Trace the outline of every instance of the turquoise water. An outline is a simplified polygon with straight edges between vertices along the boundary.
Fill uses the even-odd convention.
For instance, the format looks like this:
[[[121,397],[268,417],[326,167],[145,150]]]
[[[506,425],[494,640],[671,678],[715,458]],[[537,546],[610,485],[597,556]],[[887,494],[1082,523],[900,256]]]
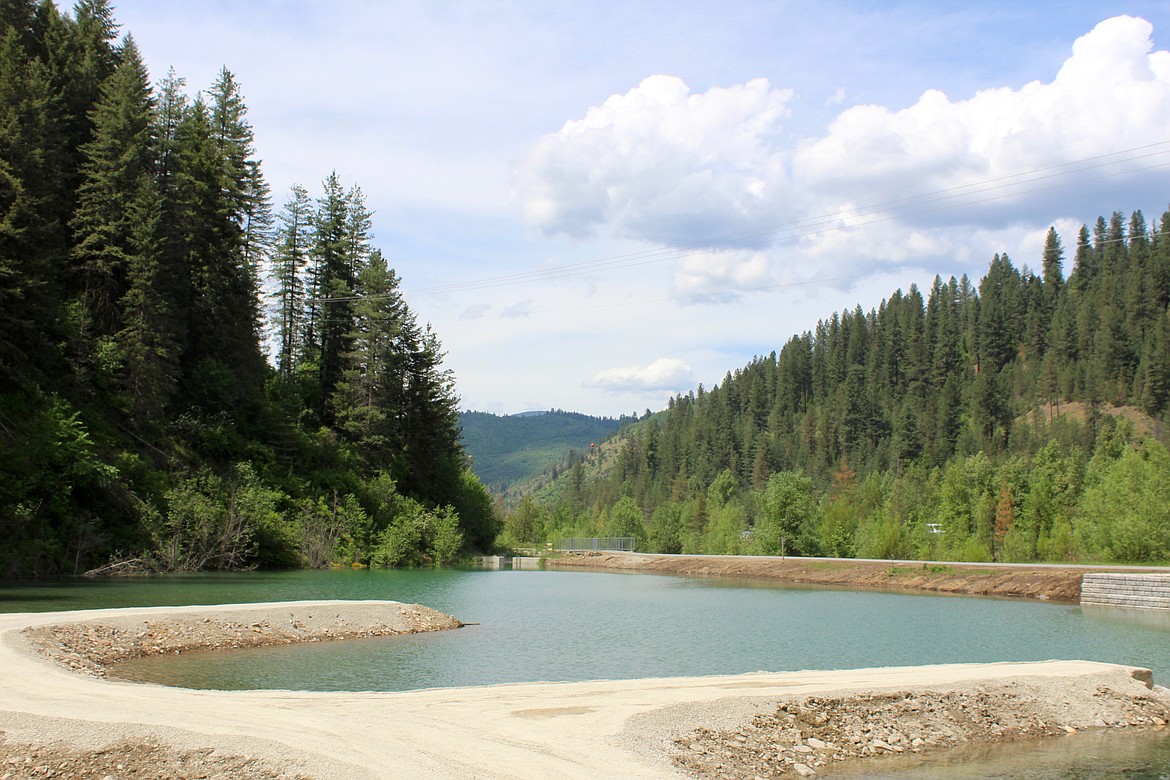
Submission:
[[[1115,610],[1089,611],[1076,606],[1023,601],[786,587],[743,581],[609,573],[424,570],[408,571],[367,570],[254,573],[82,582],[0,589],[0,611],[34,611],[101,607],[313,599],[388,599],[426,604],[477,625],[450,632],[316,646],[187,655],[137,663],[135,674],[195,687],[331,690],[397,690],[526,681],[561,681],[945,663],[1084,658],[1150,667],[1160,682],[1170,682],[1170,623]]]
[[[399,690],[528,681],[583,680],[965,662],[1016,661],[1080,658],[1151,667],[1159,683],[1170,684],[1170,616],[1024,601],[805,588],[759,582],[608,573],[423,570],[419,571],[316,571],[184,576],[0,587],[0,611],[49,611],[86,608],[318,599],[387,599],[425,604],[477,624],[454,631],[391,638],[143,659],[122,666],[121,677],[201,688],[281,688],[315,690]],[[1034,745],[993,747],[932,757],[928,762],[857,768],[851,776],[860,779],[924,778],[1054,780],[1125,776],[1131,780],[1170,780],[1170,738],[1162,734],[1082,736]]]

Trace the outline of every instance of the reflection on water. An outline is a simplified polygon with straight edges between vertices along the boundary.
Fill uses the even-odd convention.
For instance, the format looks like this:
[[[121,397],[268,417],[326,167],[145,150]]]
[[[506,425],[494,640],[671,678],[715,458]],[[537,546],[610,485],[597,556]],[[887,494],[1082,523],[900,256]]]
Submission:
[[[923,757],[895,757],[868,761],[822,775],[842,780],[1101,780],[1105,778],[1124,778],[1128,780],[1170,780],[1170,730],[1123,732],[1102,730],[1040,740],[962,747]]]
[[[1156,609],[1142,609],[1111,607],[1099,605],[1083,605],[1079,608],[1085,616],[1090,619],[1121,624],[1140,625],[1170,631],[1170,610]]]

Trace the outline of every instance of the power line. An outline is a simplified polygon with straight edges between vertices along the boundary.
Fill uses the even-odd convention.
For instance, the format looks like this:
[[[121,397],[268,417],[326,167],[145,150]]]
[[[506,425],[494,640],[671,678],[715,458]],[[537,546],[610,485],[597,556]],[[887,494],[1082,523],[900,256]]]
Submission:
[[[898,214],[899,210],[1005,189],[1060,176],[1066,176],[1170,153],[1170,141],[1164,141],[1042,168],[915,195],[722,236],[700,239],[669,247],[661,247],[562,266],[422,289],[412,291],[412,295],[427,295],[489,288],[575,276],[616,267],[631,267],[677,259],[698,250],[724,249],[767,237],[793,239],[872,224],[899,216],[915,216],[932,211],[920,211]],[[957,203],[931,210],[939,211],[984,203],[1052,188],[1022,190],[976,201]],[[888,214],[885,220],[872,220],[858,225],[840,225],[841,221],[858,216],[874,216]],[[1083,178],[1064,184],[1077,184],[1132,172],[1124,171],[1104,176]],[[1130,155],[1136,152],[1148,153],[1102,162],[1107,159]],[[1161,146],[1163,151],[1147,152]],[[1006,182],[1032,177],[1012,184]],[[1052,173],[1063,168],[1063,173]]]
[[[1077,179],[1059,181],[1036,187],[1027,186],[1070,177],[1170,154],[1170,140],[1149,144],[955,186],[735,233],[700,239],[673,246],[637,251],[546,269],[540,269],[421,289],[412,291],[412,296],[431,295],[480,290],[574,277],[608,270],[629,268],[681,259],[694,254],[734,249],[738,245],[753,245],[764,239],[789,241],[845,230],[851,230],[897,219],[927,215],[962,208],[977,206],[1023,195],[1167,167],[1170,161],[1102,173]],[[396,293],[312,299],[312,303],[349,302],[387,298],[402,294]],[[729,291],[746,292],[786,286],[770,285],[763,287]],[[870,217],[861,222],[853,221],[863,217]]]

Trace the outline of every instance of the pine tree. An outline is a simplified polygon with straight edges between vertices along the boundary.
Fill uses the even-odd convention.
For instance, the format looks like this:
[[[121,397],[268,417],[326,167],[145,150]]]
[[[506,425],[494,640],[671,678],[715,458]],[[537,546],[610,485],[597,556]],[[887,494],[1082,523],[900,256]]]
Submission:
[[[1054,227],[1050,227],[1047,234],[1043,251],[1042,270],[1046,303],[1050,314],[1055,308],[1056,302],[1064,286],[1063,269],[1063,250],[1059,235],[1056,232]]]
[[[0,375],[8,382],[19,381],[45,362],[58,314],[56,258],[64,246],[59,210],[53,205],[62,185],[43,153],[59,140],[59,108],[46,66],[25,47],[29,31],[10,22],[0,28],[0,328],[6,336],[0,340]]]
[[[402,367],[406,357],[400,353],[402,327],[408,312],[399,289],[399,280],[393,269],[389,268],[380,252],[375,251],[359,275],[357,289],[359,296],[354,306],[355,326],[350,335],[351,350],[345,354],[346,367],[331,400],[337,424],[358,447],[369,464],[382,464],[394,462],[404,444],[398,430],[403,418]]]
[[[258,401],[263,368],[256,330],[256,292],[254,280],[243,264],[243,234],[234,202],[224,193],[224,162],[212,131],[211,113],[201,99],[195,101],[177,128],[174,153],[173,214],[177,245],[168,248],[179,253],[173,262],[186,273],[190,298],[186,315],[186,342],[183,354],[184,385],[195,403],[206,411],[227,413],[237,420],[252,411]]]
[[[121,50],[122,63],[103,86],[102,97],[94,111],[94,138],[84,149],[85,158],[77,210],[73,223],[76,240],[74,254],[85,275],[84,305],[97,350],[103,341],[113,347],[119,366],[119,383],[128,398],[128,408],[138,421],[159,420],[176,382],[177,344],[172,332],[174,316],[164,291],[161,273],[158,232],[160,221],[159,201],[153,176],[152,97],[146,71],[132,39],[128,37]]]
[[[129,259],[142,249],[135,244],[135,225],[130,205],[152,175],[153,155],[150,121],[152,98],[147,74],[132,40],[128,39],[123,49],[123,62],[103,86],[101,99],[94,110],[94,139],[83,148],[82,182],[79,189],[78,208],[72,222],[75,237],[74,258],[84,277],[84,301],[95,337],[110,336],[121,328],[120,301],[127,288],[127,267]]]
[[[344,369],[344,355],[350,351],[350,334],[353,329],[353,302],[356,262],[350,257],[347,227],[349,216],[349,202],[335,171],[324,181],[324,193],[318,198],[314,226],[314,241],[311,262],[312,297],[308,308],[307,339],[318,358],[318,374],[322,405],[319,412],[323,421],[332,423],[329,401]]]
[[[279,216],[276,238],[276,250],[273,256],[271,279],[275,285],[273,311],[277,334],[277,369],[282,379],[289,380],[301,355],[304,337],[306,285],[304,274],[313,242],[312,205],[307,191],[299,183],[291,186],[290,195]]]
[[[212,134],[223,166],[223,186],[232,219],[238,224],[241,234],[241,265],[253,288],[259,293],[261,272],[271,249],[273,220],[270,191],[255,155],[253,131],[247,119],[247,112],[240,87],[233,74],[225,66],[210,90]],[[257,295],[253,316],[256,332],[260,332],[260,301]]]

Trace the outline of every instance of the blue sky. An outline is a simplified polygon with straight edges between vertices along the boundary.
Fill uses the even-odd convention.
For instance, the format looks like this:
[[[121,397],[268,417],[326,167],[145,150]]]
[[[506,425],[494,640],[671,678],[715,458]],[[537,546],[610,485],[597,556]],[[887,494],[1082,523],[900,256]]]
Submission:
[[[873,307],[896,289],[928,285],[935,274],[981,276],[995,251],[1036,268],[1044,233],[1055,224],[1070,251],[1077,227],[1113,210],[1142,209],[1152,224],[1170,204],[1170,8],[1165,2],[1093,3],[663,2],[227,2],[122,0],[115,17],[135,38],[156,80],[173,66],[192,91],[208,87],[225,64],[241,82],[277,208],[295,182],[315,193],[330,170],[363,189],[373,210],[375,241],[400,273],[409,303],[440,335],[465,408],[503,413],[554,407],[608,416],[663,408],[670,395],[713,383],[839,308]]]

